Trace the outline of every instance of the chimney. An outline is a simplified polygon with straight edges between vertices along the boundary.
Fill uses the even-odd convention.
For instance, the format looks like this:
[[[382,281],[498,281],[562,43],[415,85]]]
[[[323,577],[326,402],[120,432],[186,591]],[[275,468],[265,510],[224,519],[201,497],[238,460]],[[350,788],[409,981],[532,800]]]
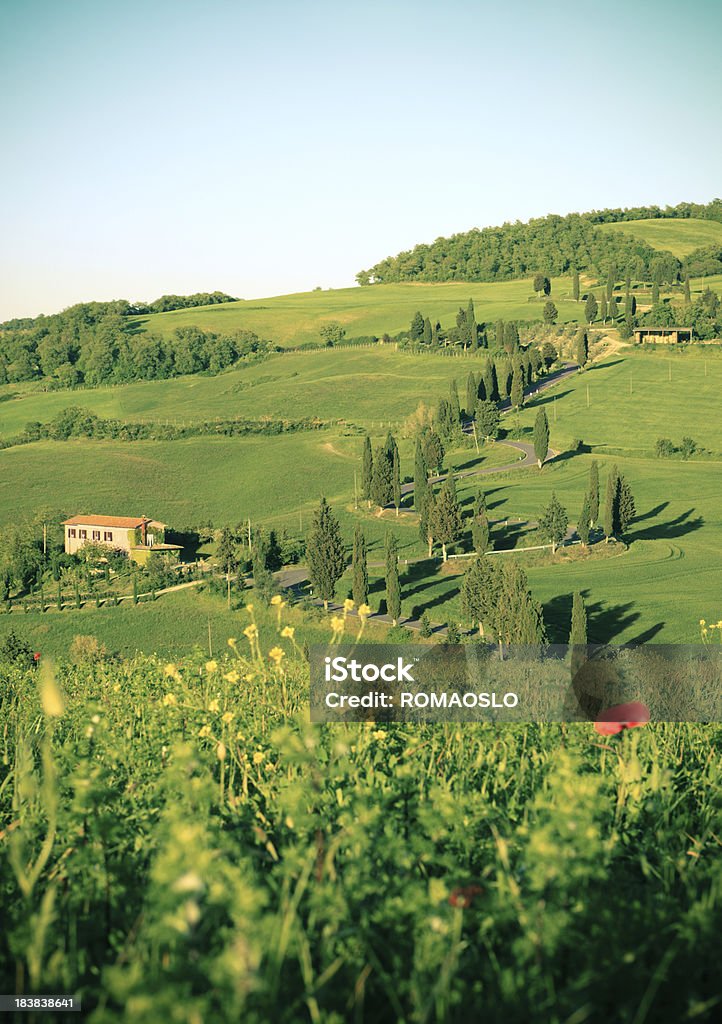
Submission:
[[[141,520],[141,542],[143,546],[147,546],[147,525],[149,521],[145,515],[142,515]]]

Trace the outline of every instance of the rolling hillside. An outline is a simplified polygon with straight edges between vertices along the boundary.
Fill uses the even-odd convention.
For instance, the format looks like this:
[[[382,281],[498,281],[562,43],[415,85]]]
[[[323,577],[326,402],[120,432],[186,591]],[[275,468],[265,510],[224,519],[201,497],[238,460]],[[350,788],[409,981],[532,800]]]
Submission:
[[[656,249],[672,252],[678,259],[683,259],[698,248],[714,245],[722,245],[722,223],[714,220],[688,219],[647,219],[635,221],[609,223],[598,226],[604,231],[619,232],[636,239]]]
[[[542,305],[535,296],[530,278],[506,282],[483,283],[457,282],[422,284],[401,283],[363,288],[329,289],[188,309],[137,317],[132,321],[137,328],[167,337],[177,328],[193,325],[208,331],[223,332],[241,329],[251,330],[283,347],[291,347],[306,343],[321,344],[319,330],[324,324],[335,321],[342,325],[348,337],[379,336],[386,332],[392,335],[407,329],[417,309],[446,326],[452,326],[458,309],[473,298],[478,323],[500,319],[541,320]],[[559,310],[560,321],[575,320],[581,316],[580,307],[571,300],[571,283],[568,277],[552,279],[552,296]]]

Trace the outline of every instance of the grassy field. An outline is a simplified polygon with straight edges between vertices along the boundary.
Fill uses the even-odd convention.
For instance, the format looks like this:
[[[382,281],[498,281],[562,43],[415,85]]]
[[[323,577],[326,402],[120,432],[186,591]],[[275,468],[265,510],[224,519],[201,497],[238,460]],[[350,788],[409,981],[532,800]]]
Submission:
[[[543,601],[554,639],[565,639],[570,593],[582,589],[590,607],[590,632],[598,639],[626,640],[652,636],[675,642],[696,640],[698,618],[716,619],[722,607],[722,588],[716,566],[722,553],[719,393],[722,389],[722,362],[714,348],[647,354],[626,350],[540,396],[517,418],[520,426],[530,428],[539,407],[547,408],[553,445],[563,455],[540,474],[533,469],[458,484],[467,511],[480,484],[487,490],[492,519],[536,519],[554,490],[575,521],[581,507],[591,455],[570,453],[573,440],[582,438],[605,470],[616,462],[633,486],[639,519],[631,534],[631,548],[617,557],[551,564],[531,558],[528,572],[535,595]],[[0,451],[0,523],[45,508],[66,511],[91,508],[125,515],[138,508],[178,526],[211,520],[217,526],[246,519],[303,534],[322,492],[334,504],[348,543],[357,522],[364,523],[372,560],[381,560],[384,536],[390,528],[399,535],[402,559],[424,554],[415,516],[374,513],[353,505],[354,471],[359,472],[360,435],[335,429],[271,437],[227,438],[203,437],[173,442],[46,442]],[[138,417],[140,407],[153,419],[175,404],[164,389],[175,389],[176,408],[183,388],[194,415],[257,415],[272,410],[273,395],[290,395],[295,415],[346,413],[381,437],[380,416],[404,417],[419,400],[446,392],[450,375],[463,382],[471,360],[408,356],[382,350],[378,358],[386,373],[366,374],[370,353],[334,351],[283,357],[232,375],[83,393],[104,412]],[[437,621],[460,616],[457,578],[410,566],[404,598],[404,614],[427,612]],[[652,454],[656,438],[667,436],[678,444],[686,434],[713,454],[687,461],[655,459]],[[472,447],[453,452],[447,462],[455,468],[492,467],[510,461],[509,449],[496,445],[485,450],[478,462]],[[402,477],[413,473],[412,445],[401,441]],[[525,528],[514,524],[505,531],[504,546],[518,544]],[[39,401],[39,396],[1,404],[2,416],[14,406]],[[249,401],[241,411],[227,405],[237,398]],[[115,409],[101,409],[102,402],[116,402]]]
[[[55,676],[2,666],[0,702],[4,719],[0,776],[2,927],[0,931],[0,974],[8,990],[82,995],[84,1016],[93,1024],[170,1021],[266,1024],[414,1021],[447,1024],[478,1019],[480,1005],[489,1024],[541,1024],[606,1020],[632,1024],[713,1021],[720,1000],[715,939],[719,922],[720,726],[655,724],[603,741],[589,724],[308,724],[308,667],[281,636],[286,658],[274,668],[265,635],[256,658],[240,633],[239,657],[206,664],[207,654],[176,656],[168,670],[157,659],[61,665]]]
[[[134,322],[138,328],[162,335],[170,334],[175,328],[191,325],[218,332],[240,329],[248,329],[283,346],[293,346],[310,342],[321,344],[319,330],[326,322],[337,321],[343,326],[348,337],[392,335],[408,328],[411,320],[417,310],[446,327],[454,326],[457,310],[473,298],[478,322],[492,322],[501,319],[541,320],[543,304],[536,298],[530,278],[506,282],[482,283],[460,282],[421,284],[393,284],[315,291],[156,314],[137,318]],[[582,314],[581,307],[571,300],[571,280],[567,277],[553,279],[551,296],[559,309],[560,322],[578,320]]]
[[[73,512],[102,508],[110,514],[131,514],[127,510],[139,508],[177,528],[209,521],[217,525],[233,525],[249,517],[255,522],[294,530],[305,529],[322,493],[335,504],[352,506],[355,472],[360,473],[361,436],[346,436],[327,430],[288,435],[235,438],[200,437],[171,442],[125,442],[97,441],[41,442],[0,451],[0,523],[27,516],[39,509]],[[478,458],[472,449],[463,449],[448,464],[497,465],[514,460],[515,453],[504,446],[490,446]],[[402,473],[413,474],[411,443],[401,442]]]
[[[22,430],[28,421],[47,421],[68,405],[78,405],[100,416],[131,421],[153,420],[163,422],[186,423],[224,418],[299,418],[342,419],[374,430],[400,421],[413,412],[420,400],[434,406],[440,397],[447,397],[450,382],[456,378],[463,403],[466,377],[471,369],[478,370],[484,354],[463,356],[413,355],[384,345],[371,348],[327,350],[273,356],[261,363],[213,377],[191,376],[164,381],[140,382],[127,385],[45,393],[23,384],[0,387],[0,436],[10,436]]]
[[[635,221],[600,224],[601,231],[619,231],[638,239],[655,248],[672,252],[678,259],[683,259],[697,248],[714,245],[722,245],[722,223],[715,221],[692,218],[688,219],[648,219]]]

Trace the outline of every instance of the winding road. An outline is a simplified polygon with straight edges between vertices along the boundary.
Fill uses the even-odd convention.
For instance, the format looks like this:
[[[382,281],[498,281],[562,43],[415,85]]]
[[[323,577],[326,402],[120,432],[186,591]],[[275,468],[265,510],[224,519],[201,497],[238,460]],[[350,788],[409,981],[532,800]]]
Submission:
[[[483,476],[526,468],[537,461],[533,444],[520,441],[505,441],[497,443],[516,449],[525,456],[507,464],[461,471],[454,474],[456,479]],[[280,570],[273,575],[279,588],[294,591],[297,595],[308,583],[308,569],[299,566]],[[579,370],[576,364],[566,364],[561,369],[525,391],[525,397],[531,397],[556,385]],[[399,624],[411,630],[420,631],[422,627],[420,620],[402,619]],[[384,613],[376,613],[369,616],[369,620],[391,625],[391,617]],[[434,635],[445,635],[447,631],[446,626],[437,625],[431,627]],[[413,483],[407,483],[401,486],[402,496],[413,492]],[[502,415],[511,412],[511,403],[507,399],[500,408]],[[344,605],[329,601],[329,610],[342,611]],[[447,474],[441,474],[429,478],[429,482],[436,483],[443,481]],[[550,461],[560,453],[550,448],[545,461]],[[417,558],[405,560],[405,564],[429,560],[422,555]],[[381,566],[385,563],[369,563],[369,568]],[[323,602],[312,598],[314,605],[322,606]],[[354,610],[351,615],[356,615]]]

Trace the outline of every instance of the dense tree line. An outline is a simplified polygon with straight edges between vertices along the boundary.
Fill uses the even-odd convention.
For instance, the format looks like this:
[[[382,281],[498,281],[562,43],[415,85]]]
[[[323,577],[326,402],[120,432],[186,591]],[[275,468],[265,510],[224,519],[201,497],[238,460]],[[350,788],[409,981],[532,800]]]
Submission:
[[[239,330],[220,335],[192,326],[177,328],[169,338],[138,330],[131,317],[138,309],[123,301],[109,303],[89,303],[77,305],[61,313],[32,320],[12,320],[0,326],[0,384],[44,378],[50,387],[69,387],[85,384],[122,383],[139,379],[163,379],[174,376],[202,372],[217,373],[237,362],[273,350],[274,346],[250,331]]]
[[[356,275],[359,284],[411,281],[496,281],[536,275],[542,287],[535,290],[545,293],[541,277],[588,271],[604,276],[612,265],[619,272],[645,281],[652,275],[654,264],[663,258],[679,272],[682,266],[671,253],[661,253],[645,243],[621,232],[605,232],[598,229],[599,224],[650,218],[682,218],[695,217],[722,221],[722,201],[715,200],[706,205],[684,203],[674,207],[640,207],[628,210],[605,210],[582,214],[556,215],[459,233],[387,258]],[[687,257],[686,270],[693,266],[695,274],[718,273],[719,249],[705,247]]]
[[[219,436],[275,435],[308,430],[325,429],[330,423],[310,418],[296,420],[268,419],[255,420],[237,419],[193,422],[185,425],[149,421],[133,422],[101,418],[85,409],[73,406],[62,410],[51,420],[44,423],[33,421],[28,423],[21,434],[5,439],[0,438],[0,450],[41,440],[65,441],[74,438],[91,438],[107,440],[133,441],[148,440],[172,441],[197,436]]]

